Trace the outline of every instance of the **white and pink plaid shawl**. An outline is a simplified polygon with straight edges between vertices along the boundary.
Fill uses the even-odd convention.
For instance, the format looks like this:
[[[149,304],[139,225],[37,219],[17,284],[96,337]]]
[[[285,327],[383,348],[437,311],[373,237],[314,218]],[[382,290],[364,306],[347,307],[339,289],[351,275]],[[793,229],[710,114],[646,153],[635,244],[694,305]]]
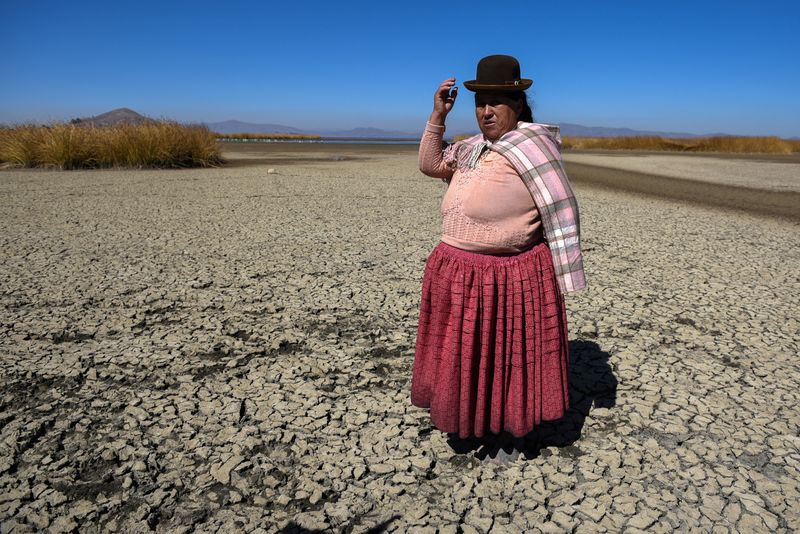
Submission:
[[[506,157],[521,177],[533,199],[542,219],[544,234],[553,258],[555,272],[561,292],[565,294],[585,288],[586,283],[580,244],[580,226],[578,205],[565,171],[560,152],[561,139],[558,126],[535,123],[519,122],[516,129],[505,134],[495,142],[487,142],[481,134],[454,143],[445,149],[444,160],[455,168],[473,167],[484,148],[488,148]]]

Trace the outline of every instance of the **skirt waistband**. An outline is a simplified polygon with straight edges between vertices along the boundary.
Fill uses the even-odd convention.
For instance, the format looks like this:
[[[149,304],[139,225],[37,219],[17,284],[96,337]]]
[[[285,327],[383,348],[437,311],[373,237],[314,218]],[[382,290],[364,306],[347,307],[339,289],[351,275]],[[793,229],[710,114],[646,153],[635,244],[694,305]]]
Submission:
[[[549,249],[545,241],[541,241],[529,249],[518,253],[496,254],[481,253],[463,250],[443,242],[440,242],[434,249],[433,253],[437,253],[462,262],[477,265],[495,265],[510,264],[527,260],[539,254],[549,254]]]

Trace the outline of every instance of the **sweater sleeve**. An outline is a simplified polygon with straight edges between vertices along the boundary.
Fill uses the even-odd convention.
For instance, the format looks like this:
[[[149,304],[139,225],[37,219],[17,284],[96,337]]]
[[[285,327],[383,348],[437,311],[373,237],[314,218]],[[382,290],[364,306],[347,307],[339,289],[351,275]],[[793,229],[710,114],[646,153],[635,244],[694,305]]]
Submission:
[[[453,163],[452,158],[444,159],[444,152],[442,148],[442,141],[445,128],[443,125],[437,125],[427,122],[420,144],[418,164],[420,171],[431,177],[447,180],[451,178],[454,172]]]

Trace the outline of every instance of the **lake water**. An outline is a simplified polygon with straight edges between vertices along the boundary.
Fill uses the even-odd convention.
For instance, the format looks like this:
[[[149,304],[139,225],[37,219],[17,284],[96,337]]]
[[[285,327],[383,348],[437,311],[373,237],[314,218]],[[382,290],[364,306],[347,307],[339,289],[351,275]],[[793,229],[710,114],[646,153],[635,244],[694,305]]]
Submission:
[[[420,140],[400,139],[401,140],[393,139],[341,139],[337,138],[331,139],[316,139],[312,140],[306,139],[248,139],[223,138],[218,138],[218,141],[231,142],[264,143],[305,143],[328,144],[354,144],[387,145],[418,145]]]

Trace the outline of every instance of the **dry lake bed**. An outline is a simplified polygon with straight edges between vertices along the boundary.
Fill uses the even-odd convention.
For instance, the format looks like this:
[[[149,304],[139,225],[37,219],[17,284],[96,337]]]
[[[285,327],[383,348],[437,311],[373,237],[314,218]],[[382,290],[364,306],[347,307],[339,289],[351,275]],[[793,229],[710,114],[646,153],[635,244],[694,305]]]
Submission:
[[[0,171],[0,530],[4,532],[509,532],[789,532],[800,530],[800,217],[780,196],[800,192],[800,163],[788,160],[760,175],[759,159],[704,158],[642,163],[640,156],[566,155],[580,206],[588,290],[568,296],[572,409],[564,420],[544,425],[527,438],[524,453],[508,465],[492,462],[493,442],[452,442],[431,426],[426,411],[410,405],[409,393],[420,285],[425,258],[437,242],[442,183],[418,173],[415,147],[226,144],[230,164],[221,169],[63,172],[8,170]],[[661,179],[692,181],[675,197]],[[719,204],[714,196],[727,187],[746,188]]]

